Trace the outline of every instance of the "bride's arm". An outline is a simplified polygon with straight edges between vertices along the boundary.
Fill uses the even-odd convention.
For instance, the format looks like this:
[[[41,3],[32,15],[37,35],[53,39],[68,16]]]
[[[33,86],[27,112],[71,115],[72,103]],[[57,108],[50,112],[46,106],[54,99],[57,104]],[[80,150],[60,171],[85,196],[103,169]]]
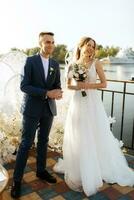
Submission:
[[[72,79],[68,78],[66,82],[66,85],[68,89],[75,90],[80,90],[80,88],[76,85],[72,84]]]
[[[100,80],[100,83],[89,83],[89,84],[88,88],[91,89],[106,88],[107,87],[107,83],[105,75],[103,68],[103,67],[100,61],[96,61],[95,65],[96,69],[96,71]]]

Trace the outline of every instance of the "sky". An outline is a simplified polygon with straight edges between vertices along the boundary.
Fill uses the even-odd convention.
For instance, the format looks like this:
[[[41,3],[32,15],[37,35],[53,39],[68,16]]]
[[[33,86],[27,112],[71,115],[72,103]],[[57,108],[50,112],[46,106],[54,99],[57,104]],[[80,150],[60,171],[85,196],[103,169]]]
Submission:
[[[73,48],[77,43],[81,37],[86,36],[91,37],[96,40],[97,44],[100,44],[104,46],[118,46],[122,48],[130,47],[134,48],[134,0],[0,0],[0,53],[5,53],[14,47],[22,49],[31,48],[38,46],[38,34],[43,31],[51,31],[55,33],[55,40],[56,44],[63,44],[67,45],[68,49]]]

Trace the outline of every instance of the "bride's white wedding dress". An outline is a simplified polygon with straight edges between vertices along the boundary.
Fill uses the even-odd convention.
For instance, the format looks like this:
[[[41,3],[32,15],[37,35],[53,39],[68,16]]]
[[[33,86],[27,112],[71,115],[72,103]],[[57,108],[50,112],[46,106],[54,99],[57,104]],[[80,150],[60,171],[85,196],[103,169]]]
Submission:
[[[134,186],[134,171],[129,168],[126,160],[120,148],[119,141],[115,138],[110,130],[109,120],[104,109],[104,107],[99,95],[95,89],[89,89],[91,90],[86,90],[87,96],[83,98],[80,91],[73,91],[72,93],[73,95],[70,104],[67,116],[65,128],[63,148],[63,160],[59,159],[58,163],[54,167],[55,172],[63,172],[65,175],[65,181],[70,188],[76,191],[84,191],[87,196],[89,196],[97,192],[100,187],[103,186],[103,181],[110,183],[116,183],[122,186]],[[96,72],[95,61],[89,69],[89,82],[95,83],[97,75]]]

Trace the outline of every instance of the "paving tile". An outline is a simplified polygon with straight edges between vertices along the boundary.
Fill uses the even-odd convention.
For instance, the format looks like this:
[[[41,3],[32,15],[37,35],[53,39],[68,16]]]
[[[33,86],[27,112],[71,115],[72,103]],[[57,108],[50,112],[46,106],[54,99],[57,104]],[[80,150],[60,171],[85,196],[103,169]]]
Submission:
[[[21,191],[21,195],[24,196],[22,195],[27,195],[33,192],[32,188],[27,184],[22,184]]]
[[[40,197],[45,200],[50,200],[50,199],[55,197],[59,195],[52,189],[50,188],[46,188],[48,189],[42,189],[37,192]]]
[[[8,172],[9,178],[12,178],[14,170],[15,169],[9,169]]]
[[[133,187],[123,186],[125,187],[121,186],[120,186],[116,184],[112,186],[114,188],[120,192],[120,193],[125,194],[126,194],[134,190]]]
[[[31,172],[25,173],[23,178],[26,183],[28,183],[32,181],[37,180],[36,173],[33,171],[29,171]]]
[[[55,178],[56,176],[57,182],[58,183],[65,181],[64,180],[64,176],[62,174],[62,178],[58,175],[60,174],[54,174]]]
[[[65,182],[61,181],[63,182],[61,182],[57,184],[53,187],[56,192],[59,193],[64,193],[69,191],[70,190],[68,186],[67,186]]]
[[[32,190],[36,191],[47,188],[51,188],[51,185],[47,183],[40,180],[36,180],[32,182],[29,182],[29,186],[31,186]]]
[[[50,200],[65,200],[65,198],[64,198],[60,195],[57,196],[53,198],[50,198]]]
[[[131,191],[130,193],[126,194],[131,197],[132,200],[134,200],[134,188],[133,186],[133,191]]]
[[[25,195],[18,199],[23,200],[42,200],[42,198],[35,192],[33,192],[27,195]]]
[[[62,194],[62,196],[67,200],[82,200],[83,199],[85,195],[82,193],[73,191],[69,191]]]
[[[101,188],[99,188],[99,191],[103,191],[104,189],[109,188],[109,184],[106,183],[105,182]]]
[[[28,166],[30,165],[26,165],[24,172],[25,173],[32,171],[30,170],[32,169]]]
[[[89,200],[109,200],[109,198],[102,192],[98,192],[98,193],[89,197]]]
[[[15,165],[15,161],[14,161],[4,164],[4,166],[7,170],[12,169],[13,169]]]
[[[36,162],[36,158],[32,156],[31,155],[28,159],[27,164],[35,163]]]
[[[62,174],[54,173],[53,169],[53,165],[57,162],[58,158],[62,157],[59,153],[50,151],[48,151],[47,158],[48,156],[47,163],[47,170],[55,176],[57,180],[57,183],[52,185],[42,181],[36,177],[36,152],[32,149],[31,151],[30,149],[30,154],[26,167],[24,174],[24,177],[22,183],[22,196],[18,199],[21,200],[134,200],[134,188],[130,187],[122,187],[116,184],[111,185],[106,183],[103,184],[103,187],[100,188],[98,193],[89,197],[88,197],[83,193],[81,193],[73,191],[65,184],[64,179],[64,175]],[[14,159],[13,161],[4,165],[8,171],[10,179],[9,178],[9,183],[5,190],[3,194],[3,200],[13,200],[10,196],[10,192],[12,181],[12,177],[15,164]],[[130,166],[134,167],[134,157],[128,156],[127,154],[126,158],[128,159],[129,166]]]
[[[117,190],[112,187],[108,187],[110,188],[105,188],[107,189],[103,190],[103,192],[105,195],[106,196],[111,200],[116,200],[123,195]]]
[[[10,191],[9,190],[5,190],[2,195],[2,200],[12,200],[12,199],[10,195]]]
[[[54,159],[50,158],[48,158],[47,161],[47,167],[54,166],[55,163],[56,165],[56,161]]]
[[[36,171],[36,164],[34,163],[30,163],[29,166],[30,169]]]
[[[132,200],[132,198],[127,195],[123,195],[122,197],[118,198],[118,200]]]

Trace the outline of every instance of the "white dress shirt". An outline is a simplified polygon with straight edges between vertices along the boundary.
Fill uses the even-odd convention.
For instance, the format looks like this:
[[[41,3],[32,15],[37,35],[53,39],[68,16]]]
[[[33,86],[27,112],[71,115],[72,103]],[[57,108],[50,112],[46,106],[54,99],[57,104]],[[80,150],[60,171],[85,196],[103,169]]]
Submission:
[[[49,59],[48,58],[44,58],[44,57],[40,55],[41,57],[41,58],[43,65],[44,70],[45,80],[47,80],[48,71],[49,65]]]

